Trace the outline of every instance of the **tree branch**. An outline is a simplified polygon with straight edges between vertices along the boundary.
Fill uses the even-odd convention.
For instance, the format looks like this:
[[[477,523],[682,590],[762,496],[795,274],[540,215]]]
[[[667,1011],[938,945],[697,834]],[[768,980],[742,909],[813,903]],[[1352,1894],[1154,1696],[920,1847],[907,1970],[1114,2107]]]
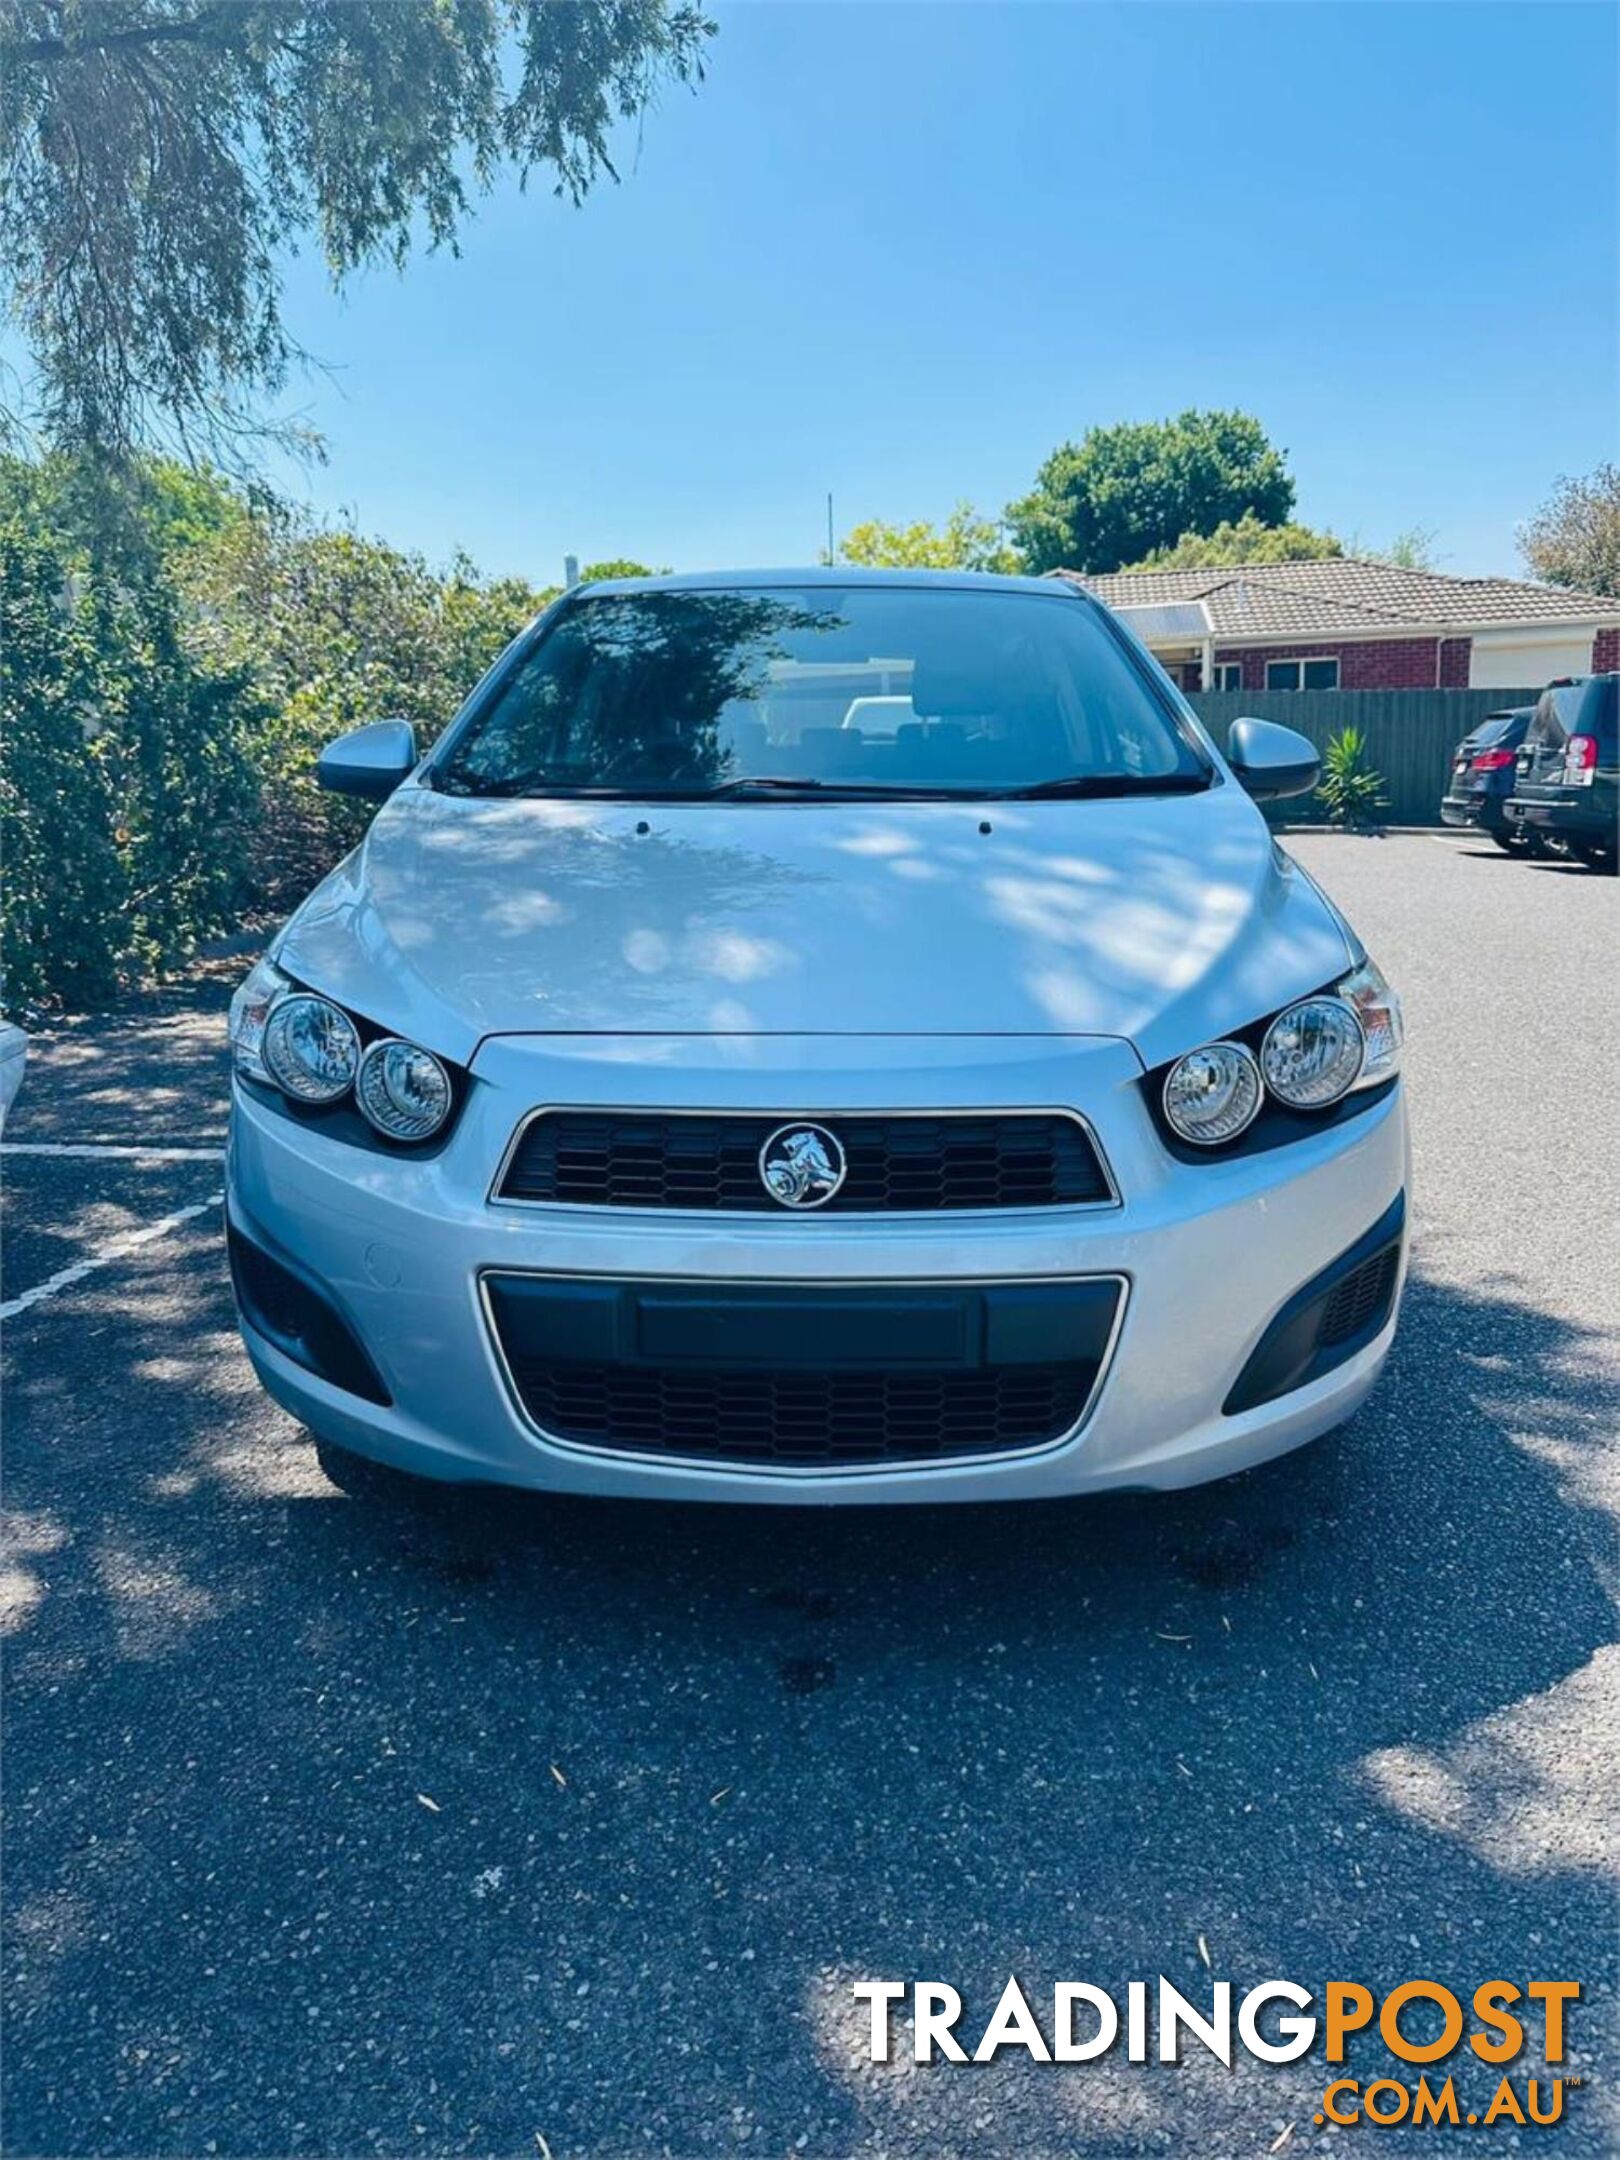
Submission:
[[[162,42],[196,42],[227,20],[230,11],[223,7],[212,7],[187,20],[136,26],[71,40],[61,36],[32,39],[10,44],[0,41],[0,58],[14,62],[54,62],[92,51],[111,51],[140,47]]]

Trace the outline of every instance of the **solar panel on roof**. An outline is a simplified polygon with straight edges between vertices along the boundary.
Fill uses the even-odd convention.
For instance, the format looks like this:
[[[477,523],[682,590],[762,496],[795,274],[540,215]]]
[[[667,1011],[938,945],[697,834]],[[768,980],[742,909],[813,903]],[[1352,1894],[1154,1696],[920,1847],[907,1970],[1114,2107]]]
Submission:
[[[1144,643],[1155,644],[1202,641],[1210,632],[1209,618],[1201,601],[1117,606],[1113,611]]]

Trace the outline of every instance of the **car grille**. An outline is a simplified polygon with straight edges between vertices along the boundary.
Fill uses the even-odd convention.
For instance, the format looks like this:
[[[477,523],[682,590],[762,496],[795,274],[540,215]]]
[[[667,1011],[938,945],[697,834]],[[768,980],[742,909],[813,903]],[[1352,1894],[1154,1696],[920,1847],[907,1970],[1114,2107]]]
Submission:
[[[1000,1113],[968,1116],[826,1115],[807,1120],[827,1126],[844,1148],[848,1172],[841,1188],[817,1214],[1010,1209],[1107,1203],[1113,1198],[1109,1179],[1086,1128],[1074,1117],[1051,1113]],[[499,1200],[605,1207],[780,1213],[759,1177],[759,1151],[786,1120],[776,1115],[695,1115],[557,1110],[538,1113],[526,1125],[499,1179]]]
[[[1323,1311],[1318,1340],[1325,1345],[1336,1345],[1358,1335],[1379,1315],[1386,1313],[1393,1297],[1400,1261],[1398,1243],[1362,1262],[1336,1286]]]
[[[816,1283],[491,1273],[481,1279],[487,1317],[513,1392],[530,1423],[546,1437],[575,1447],[762,1468],[833,1471],[865,1465],[918,1465],[1039,1448],[1060,1440],[1080,1423],[1114,1340],[1125,1287],[1118,1276],[972,1282]]]
[[[512,1376],[528,1416],[546,1433],[576,1446],[692,1460],[814,1470],[888,1463],[934,1462],[1039,1447],[1058,1439],[1079,1421],[1098,1370],[1089,1362],[933,1374],[893,1371],[829,1372],[706,1371],[514,1358]]]

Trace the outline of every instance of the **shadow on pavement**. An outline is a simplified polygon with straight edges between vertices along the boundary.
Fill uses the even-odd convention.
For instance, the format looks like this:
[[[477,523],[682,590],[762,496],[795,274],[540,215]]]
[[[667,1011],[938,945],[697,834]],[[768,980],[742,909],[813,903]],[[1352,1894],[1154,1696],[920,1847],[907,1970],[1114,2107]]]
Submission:
[[[35,2152],[488,2152],[765,2149],[822,2152],[1260,2150],[1321,2091],[1320,2066],[1038,2069],[1015,2057],[969,2074],[866,2066],[847,1983],[862,1976],[952,1980],[980,2028],[1010,1970],[1030,1984],[1167,1975],[1197,1997],[1216,1975],[1302,1980],[1613,1976],[1613,1914],[1592,1840],[1591,1662],[1615,1631],[1604,1567],[1614,1532],[1597,1466],[1618,1406],[1579,1321],[1414,1276],[1395,1358],[1376,1397],[1344,1433],[1242,1480],[1178,1497],[987,1509],[811,1513],[570,1502],[433,1489],[403,1507],[339,1498],[236,1354],[214,1236],[181,1238],[166,1264],[32,1316],[44,1336],[9,1387],[9,2145]]]
[[[233,989],[252,966],[252,956],[232,955],[195,963],[185,980],[123,999],[115,1013],[59,1016],[30,1030],[27,1073],[5,1131],[8,1143],[169,1142],[200,1144],[224,1139],[229,1087],[225,1015]]]

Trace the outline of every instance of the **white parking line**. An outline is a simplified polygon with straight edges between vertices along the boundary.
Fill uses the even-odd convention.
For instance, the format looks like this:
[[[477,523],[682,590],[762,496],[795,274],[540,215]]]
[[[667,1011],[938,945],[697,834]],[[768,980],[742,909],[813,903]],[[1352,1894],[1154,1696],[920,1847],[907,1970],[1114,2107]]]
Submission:
[[[223,1153],[223,1145],[204,1147],[157,1144],[89,1143],[0,1143],[0,1157],[11,1156],[176,1161],[218,1161]]]
[[[6,1320],[68,1288],[96,1270],[126,1256],[223,1204],[223,1190],[211,1194],[207,1199],[171,1213],[150,1224],[117,1237],[89,1257],[71,1265],[0,1306],[0,1320]]]

